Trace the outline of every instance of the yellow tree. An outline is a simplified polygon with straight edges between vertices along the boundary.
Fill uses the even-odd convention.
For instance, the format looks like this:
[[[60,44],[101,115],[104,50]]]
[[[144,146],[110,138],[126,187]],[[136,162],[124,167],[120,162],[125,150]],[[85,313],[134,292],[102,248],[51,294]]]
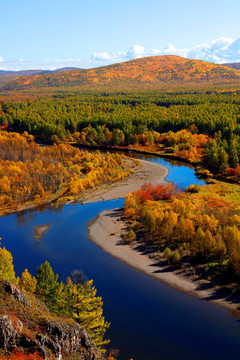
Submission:
[[[35,292],[36,288],[37,281],[35,277],[31,275],[27,269],[25,269],[21,276],[20,285],[21,289],[28,292],[33,293]]]
[[[15,271],[14,272],[13,259],[12,254],[3,247],[4,248],[0,248],[0,278],[3,279],[9,280],[13,282],[16,282]]]
[[[226,256],[227,251],[226,246],[223,240],[222,235],[218,233],[215,237],[215,253],[214,255],[216,256],[217,260],[220,265],[222,264]]]
[[[169,238],[172,236],[174,227],[175,227],[178,221],[178,217],[176,213],[172,211],[166,211],[164,214],[164,218],[162,223],[161,230],[162,236],[165,237]]]
[[[191,249],[190,247],[191,252],[193,255],[197,255],[201,253],[202,251],[203,242],[205,237],[205,233],[201,227],[200,226],[194,234],[191,241]]]
[[[71,278],[68,278],[67,285],[67,306],[68,306],[70,315],[75,319],[86,329],[97,346],[101,346],[105,344],[109,343],[109,340],[104,340],[103,338],[106,331],[110,325],[110,323],[106,322],[103,313],[103,303],[102,298],[96,296],[97,291],[93,284],[93,280],[87,281],[83,283],[74,283]]]
[[[194,225],[191,219],[185,218],[182,216],[181,215],[175,227],[175,233],[178,240],[182,242],[189,241],[191,240],[194,234]]]
[[[202,254],[208,259],[214,254],[215,250],[216,241],[214,237],[212,235],[210,231],[210,230],[207,229],[207,230],[204,237],[202,245]]]

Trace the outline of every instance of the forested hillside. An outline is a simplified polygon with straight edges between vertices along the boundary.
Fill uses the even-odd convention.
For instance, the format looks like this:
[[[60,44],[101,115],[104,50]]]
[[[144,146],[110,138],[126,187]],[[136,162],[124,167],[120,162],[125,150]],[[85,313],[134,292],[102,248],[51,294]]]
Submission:
[[[177,56],[170,55],[168,56],[163,56],[147,57],[107,66],[90,69],[81,69],[72,71],[57,73],[32,75],[19,77],[9,82],[0,89],[3,91],[13,91],[43,88],[56,87],[64,89],[69,87],[92,88],[113,88],[125,89],[132,88],[165,88],[172,84],[177,84],[186,85],[187,83],[198,85],[205,82],[222,84],[235,83],[240,83],[240,73],[236,70],[224,66],[198,60],[185,59]]]

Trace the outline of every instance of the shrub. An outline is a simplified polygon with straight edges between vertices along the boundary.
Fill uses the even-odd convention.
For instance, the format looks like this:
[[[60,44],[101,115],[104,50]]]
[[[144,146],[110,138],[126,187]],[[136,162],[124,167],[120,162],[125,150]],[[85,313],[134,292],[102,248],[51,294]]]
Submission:
[[[138,221],[134,221],[132,225],[132,229],[134,232],[138,231],[141,226],[141,225]]]
[[[173,253],[170,259],[170,263],[173,265],[177,265],[181,263],[181,256],[177,248]]]
[[[175,153],[177,150],[177,148],[171,147],[166,147],[165,149],[165,153]]]
[[[126,243],[129,243],[135,240],[136,239],[136,235],[134,231],[131,229],[126,235],[125,233],[124,240]]]
[[[170,248],[168,246],[166,249],[165,247],[164,254],[164,255],[168,261],[169,261],[172,255],[172,252]]]
[[[201,188],[200,185],[195,185],[193,184],[189,186],[190,187],[185,188],[185,192],[196,193],[198,193],[199,192]]]
[[[128,237],[129,241],[134,241],[136,239],[136,235],[134,231],[131,229],[128,233]]]
[[[209,170],[205,169],[197,169],[196,171],[196,175],[199,177],[203,178],[207,178],[212,177],[212,174]]]

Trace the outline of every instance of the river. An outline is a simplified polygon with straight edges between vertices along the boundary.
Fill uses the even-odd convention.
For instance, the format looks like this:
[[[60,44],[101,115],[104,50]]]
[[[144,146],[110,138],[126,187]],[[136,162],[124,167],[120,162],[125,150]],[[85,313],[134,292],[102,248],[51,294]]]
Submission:
[[[122,206],[124,199],[86,204],[69,204],[57,209],[50,206],[0,218],[0,235],[3,239],[2,244],[13,254],[15,269],[18,276],[27,267],[32,274],[36,274],[36,268],[47,259],[55,271],[59,274],[60,279],[64,280],[75,269],[82,269],[89,279],[94,279],[94,283],[103,299],[104,303],[104,314],[107,320],[112,323],[106,335],[111,339],[110,348],[120,349],[119,360],[175,360],[234,360],[239,358],[240,348],[240,327],[239,318],[226,309],[208,302],[180,292],[122,263],[103,251],[88,239],[86,224],[104,210]],[[152,156],[142,156],[134,154],[139,158],[160,163],[169,168],[168,180],[183,188],[193,183],[204,183],[195,177],[193,169],[185,164],[176,161],[172,162]],[[45,225],[42,235],[36,237],[36,226]]]

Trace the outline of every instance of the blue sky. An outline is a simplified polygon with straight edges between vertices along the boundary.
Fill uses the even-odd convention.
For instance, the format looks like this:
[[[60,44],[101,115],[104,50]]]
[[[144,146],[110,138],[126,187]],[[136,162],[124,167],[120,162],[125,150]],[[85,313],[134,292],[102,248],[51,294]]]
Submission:
[[[104,0],[100,1],[94,0],[57,0],[1,0],[0,63],[0,69],[7,69],[11,70],[35,68],[52,69],[65,66],[94,67],[144,56],[168,54],[174,54],[187,57],[193,57],[220,63],[227,61],[240,61],[240,0],[128,0],[115,1]]]

